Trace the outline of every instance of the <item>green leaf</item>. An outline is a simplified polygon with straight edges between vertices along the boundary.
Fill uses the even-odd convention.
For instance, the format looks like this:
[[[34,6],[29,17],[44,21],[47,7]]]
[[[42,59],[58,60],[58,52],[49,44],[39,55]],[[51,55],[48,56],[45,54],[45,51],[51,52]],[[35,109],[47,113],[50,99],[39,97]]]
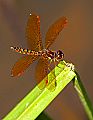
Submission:
[[[34,88],[18,105],[2,120],[32,120],[36,119],[39,114],[50,104],[53,100],[70,82],[75,76],[76,75],[72,68],[74,67],[72,66],[74,65],[70,64],[67,65],[65,61],[61,61],[58,65],[58,66],[55,67],[53,71],[51,71],[48,75],[48,79],[50,82],[50,83],[45,89],[41,90],[39,88],[44,82],[46,78],[45,79],[41,81],[41,83]],[[54,90],[55,82],[56,80],[56,87]]]
[[[82,104],[83,104],[85,110],[88,116],[89,120],[93,120],[93,107],[91,102],[84,87],[77,72],[76,71],[76,75],[74,80],[73,81],[75,90],[76,90],[80,99]]]

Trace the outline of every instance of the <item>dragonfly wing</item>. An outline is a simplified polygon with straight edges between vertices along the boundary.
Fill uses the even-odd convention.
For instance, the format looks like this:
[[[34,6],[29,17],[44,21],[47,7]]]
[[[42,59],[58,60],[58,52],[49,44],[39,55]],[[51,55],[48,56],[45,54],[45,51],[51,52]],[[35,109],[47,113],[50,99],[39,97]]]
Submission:
[[[45,87],[51,91],[54,91],[56,87],[56,78],[54,72],[53,73],[52,72],[50,76],[48,73],[48,66],[49,68],[48,64],[48,60],[46,59],[40,58],[37,64],[36,69],[36,79],[39,84],[38,85],[38,86],[41,90],[45,88]]]
[[[28,19],[26,29],[26,36],[28,45],[31,50],[38,51],[42,50],[42,43],[40,29],[40,17],[34,14],[31,14]]]
[[[48,68],[50,72],[48,75],[48,83],[46,87],[47,87],[47,90],[48,88],[51,92],[55,90],[56,86],[56,80],[55,69],[52,65],[52,62],[51,62]],[[53,63],[54,65],[54,62]],[[51,67],[52,67],[52,68],[51,69]],[[53,68],[54,68],[54,69],[53,70]]]
[[[56,77],[47,87],[47,89],[51,91],[52,93],[56,88]]]
[[[36,72],[35,76],[38,84],[39,83],[45,78],[45,77],[48,73],[48,60],[41,58],[40,58],[37,64],[36,68]],[[39,86],[40,89],[43,89],[46,85],[47,83],[45,82],[48,81],[46,77],[46,80],[43,81]]]
[[[38,56],[33,56],[27,55],[29,56],[25,56],[19,59],[14,65],[12,69],[11,74],[13,76],[19,76],[28,68],[30,64],[38,58]]]
[[[47,50],[54,41],[62,30],[67,22],[67,18],[66,17],[62,17],[55,22],[55,23],[50,26],[46,34],[45,41],[45,47]]]

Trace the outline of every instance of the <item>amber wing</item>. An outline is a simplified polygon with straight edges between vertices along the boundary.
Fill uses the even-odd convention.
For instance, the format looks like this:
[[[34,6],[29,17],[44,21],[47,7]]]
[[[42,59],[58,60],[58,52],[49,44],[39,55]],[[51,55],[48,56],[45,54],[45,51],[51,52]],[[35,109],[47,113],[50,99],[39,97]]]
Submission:
[[[40,58],[37,64],[36,68],[36,72],[35,76],[37,81],[37,83],[39,83],[45,78],[48,73],[48,60],[46,59]],[[46,86],[47,82],[47,78],[42,82],[43,83],[39,85],[39,88],[42,89]]]
[[[13,76],[19,76],[28,68],[30,64],[38,58],[38,56],[29,56],[31,55],[27,56],[29,55],[25,56],[19,59],[14,65],[12,69],[11,74]]]
[[[38,51],[42,49],[42,43],[40,29],[40,17],[34,14],[30,14],[30,15],[27,22],[26,31],[26,35],[28,46],[31,50]]]
[[[62,17],[55,22],[55,23],[50,26],[46,34],[45,41],[45,47],[46,49],[50,47],[50,46],[54,41],[62,30],[67,22],[67,18],[66,17]]]

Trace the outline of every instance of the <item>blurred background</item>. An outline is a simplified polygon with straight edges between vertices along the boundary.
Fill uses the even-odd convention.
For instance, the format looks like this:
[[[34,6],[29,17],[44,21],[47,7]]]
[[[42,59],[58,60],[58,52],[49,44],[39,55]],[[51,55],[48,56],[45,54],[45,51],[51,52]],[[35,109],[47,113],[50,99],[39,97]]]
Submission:
[[[93,12],[93,0],[46,0],[48,1],[42,0],[0,0],[0,120],[10,111],[11,111],[14,106],[26,95],[33,89],[36,84],[35,80],[34,79],[34,74],[36,62],[32,64],[24,74],[20,77],[16,77],[14,78],[10,76],[11,69],[14,64],[22,55],[16,53],[11,50],[10,51],[10,46],[20,46],[24,48],[28,48],[27,47],[25,36],[25,29],[27,21],[29,14],[34,12],[38,15],[40,15],[41,21],[41,30],[43,42],[44,44],[45,33],[46,33],[49,26],[56,20],[60,17],[65,15],[68,19],[68,23],[67,27],[63,30],[56,40],[54,44],[51,47],[51,49],[56,50],[61,49],[64,51],[65,55],[65,60],[74,63],[75,66],[88,93],[89,97],[93,103],[93,100],[93,65]],[[69,120],[67,119],[76,120],[88,120],[87,116],[79,99],[74,89],[72,84],[69,84],[63,92],[49,105],[45,111],[53,120]]]

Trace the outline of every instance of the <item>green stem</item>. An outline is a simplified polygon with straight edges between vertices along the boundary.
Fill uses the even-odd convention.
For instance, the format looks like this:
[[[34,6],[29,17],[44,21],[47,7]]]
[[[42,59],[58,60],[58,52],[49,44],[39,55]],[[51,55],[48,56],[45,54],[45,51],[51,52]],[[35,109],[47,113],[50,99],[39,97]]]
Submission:
[[[89,120],[93,120],[93,107],[91,102],[84,87],[82,83],[78,74],[77,72],[75,78],[73,81],[75,90],[76,90],[81,101],[88,116]]]

